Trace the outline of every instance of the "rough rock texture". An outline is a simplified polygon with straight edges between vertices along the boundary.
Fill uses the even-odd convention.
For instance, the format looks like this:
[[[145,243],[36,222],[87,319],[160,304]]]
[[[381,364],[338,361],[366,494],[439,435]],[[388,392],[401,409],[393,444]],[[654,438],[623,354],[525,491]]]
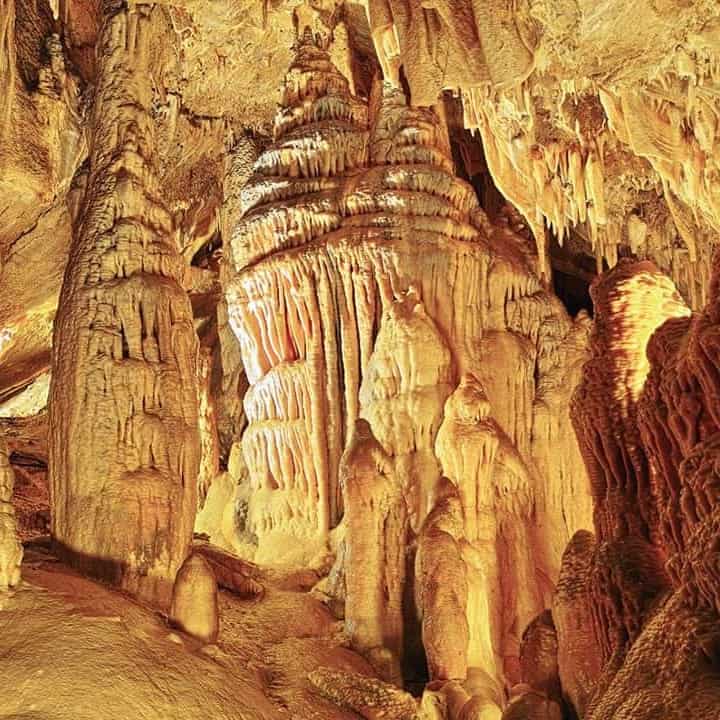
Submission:
[[[21,579],[21,567],[23,555],[23,547],[18,539],[17,524],[12,499],[14,484],[14,475],[4,443],[0,441],[0,591],[6,591],[17,586]]]
[[[427,720],[714,718],[718,715],[717,628],[720,609],[716,472],[720,417],[718,269],[720,88],[720,10],[715,0],[225,0],[0,0],[0,442],[7,445],[0,470],[16,484],[0,483],[0,585],[14,584],[23,539],[23,584],[1,598],[0,613],[9,612],[0,641],[11,714],[211,717],[404,718]],[[175,620],[209,644],[204,647],[120,598],[117,587],[167,612],[176,573],[192,550],[175,583]],[[69,572],[63,561],[112,584],[106,590]],[[49,530],[60,562],[38,553]],[[112,608],[118,619],[98,619],[90,605]],[[49,578],[64,600],[37,592]],[[223,633],[216,637],[215,602],[223,608]]]
[[[670,585],[664,568],[665,552],[657,537],[658,518],[653,497],[650,467],[641,441],[637,418],[637,406],[650,368],[646,353],[647,343],[654,331],[670,319],[687,316],[689,312],[670,280],[658,272],[651,263],[623,262],[601,277],[591,288],[596,311],[591,347],[592,357],[584,367],[583,380],[573,397],[572,414],[593,487],[595,527],[599,543],[592,572],[593,604],[605,661],[637,638],[652,600]]]
[[[718,610],[714,586],[715,530],[710,467],[715,457],[716,420],[712,411],[716,372],[711,358],[718,317],[715,297],[693,318],[668,279],[648,263],[625,262],[599,280],[593,291],[598,311],[591,348],[596,359],[588,362],[573,405],[573,416],[591,478],[595,500],[595,525],[599,543],[593,551],[581,537],[566,558],[567,588],[559,604],[564,626],[560,637],[561,673],[576,675],[569,694],[590,718],[647,718],[660,711],[672,718],[688,712],[697,717],[713,717],[718,713],[717,671],[705,662],[715,654]],[[578,669],[590,658],[587,645],[573,658],[574,638],[565,614],[573,604],[592,614],[596,642],[601,646],[603,665],[590,700]],[[568,598],[570,562],[580,571],[575,581],[582,589]],[[714,288],[718,277],[717,260],[712,269]],[[594,405],[593,420],[584,411]]]
[[[573,398],[573,419],[588,468],[593,490],[595,523],[601,541],[618,539],[628,535],[636,535],[651,540],[656,530],[657,520],[653,515],[650,474],[647,458],[641,444],[637,420],[637,407],[650,367],[646,352],[649,339],[667,320],[689,316],[689,311],[670,280],[650,264],[625,261],[603,276],[592,288],[595,316],[591,345],[591,358],[583,369],[583,379]]]
[[[385,717],[393,720],[417,720],[417,706],[412,696],[397,688],[372,678],[357,674],[342,673],[326,668],[320,668],[309,675],[309,680],[318,692],[338,705],[352,710],[367,720],[380,720]]]
[[[60,550],[74,565],[149,599],[167,604],[177,569],[185,558],[194,520],[199,451],[198,435],[197,344],[189,301],[180,283],[184,267],[174,241],[172,220],[161,199],[154,169],[154,130],[149,112],[153,94],[149,80],[153,20],[147,9],[119,10],[106,2],[92,115],[92,139],[84,206],[75,231],[56,322],[50,402],[50,479],[53,505],[52,534]]]
[[[520,653],[521,681],[536,690],[543,692],[550,697],[559,698],[561,689],[559,676],[558,659],[558,641],[552,615],[549,611],[545,611],[529,624],[523,635]]]

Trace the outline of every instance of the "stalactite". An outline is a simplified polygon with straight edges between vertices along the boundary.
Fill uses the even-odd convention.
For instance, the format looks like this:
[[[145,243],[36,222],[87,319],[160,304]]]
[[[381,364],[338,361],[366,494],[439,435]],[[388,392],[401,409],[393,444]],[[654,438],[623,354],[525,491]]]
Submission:
[[[542,262],[546,224],[552,228],[561,243],[570,233],[578,230],[597,259],[599,271],[605,262],[612,268],[624,252],[652,260],[670,275],[693,308],[701,307],[708,292],[708,269],[720,220],[717,204],[712,195],[712,178],[717,171],[718,114],[717,31],[713,21],[697,25],[692,21],[660,65],[639,63],[642,84],[608,74],[609,81],[598,83],[595,75],[574,67],[572,57],[553,48],[553,33],[562,28],[564,41],[592,46],[597,37],[585,35],[585,26],[569,16],[563,20],[543,2],[530,11],[550,32],[540,33],[536,61],[552,65],[522,81],[501,87],[479,84],[461,84],[466,127],[479,130],[490,170],[498,187],[520,210],[533,230]],[[592,26],[602,27],[601,11]],[[567,59],[571,66],[559,70]]]
[[[210,485],[219,472],[219,444],[215,401],[211,393],[211,379],[213,356],[212,351],[208,348],[203,347],[199,353],[198,362],[198,376],[199,398],[198,415],[200,442],[200,459],[197,484],[198,507],[203,507]]]
[[[52,496],[52,533],[58,549],[76,566],[159,604],[168,604],[174,576],[186,555],[194,518],[199,453],[197,411],[196,340],[189,301],[180,284],[184,265],[174,244],[171,218],[162,204],[154,164],[149,63],[151,25],[147,10],[140,6],[130,10],[106,5],[97,82],[93,107],[90,169],[82,216],[75,233],[56,322],[50,407],[50,469]]]

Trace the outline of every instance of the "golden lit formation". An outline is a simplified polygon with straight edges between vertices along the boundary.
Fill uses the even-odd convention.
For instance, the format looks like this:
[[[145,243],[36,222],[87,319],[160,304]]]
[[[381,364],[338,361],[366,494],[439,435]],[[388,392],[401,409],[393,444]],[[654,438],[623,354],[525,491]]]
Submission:
[[[720,714],[720,254],[720,8],[715,0],[144,0],[0,0],[0,707],[0,718],[59,720],[230,720],[716,720]]]

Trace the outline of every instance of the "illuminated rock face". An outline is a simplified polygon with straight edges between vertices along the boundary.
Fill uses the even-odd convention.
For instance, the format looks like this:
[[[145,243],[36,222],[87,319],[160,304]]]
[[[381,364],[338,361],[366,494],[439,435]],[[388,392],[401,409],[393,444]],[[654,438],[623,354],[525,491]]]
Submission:
[[[573,417],[593,487],[597,545],[578,535],[566,554],[554,606],[559,633],[560,676],[570,699],[583,716],[596,720],[620,716],[642,703],[643,712],[629,717],[650,717],[654,713],[693,712],[698,718],[714,717],[718,710],[717,675],[704,670],[709,646],[699,637],[717,622],[716,572],[714,568],[716,529],[709,466],[716,461],[714,437],[717,430],[712,408],[715,372],[708,358],[713,356],[713,328],[720,319],[714,298],[693,318],[670,281],[648,262],[625,262],[598,280],[593,290],[597,313],[589,360],[573,403]],[[571,612],[577,617],[593,616],[590,631],[572,632]]]
[[[21,578],[21,566],[23,555],[23,547],[18,539],[15,513],[12,503],[14,476],[4,443],[0,443],[0,591],[5,591],[18,585]]]
[[[653,496],[651,471],[641,439],[637,420],[639,400],[650,369],[646,348],[651,335],[667,321],[688,315],[689,311],[669,279],[661,274],[649,263],[622,262],[595,284],[592,291],[596,310],[595,324],[591,342],[592,357],[585,366],[583,379],[573,398],[572,414],[593,487],[595,525],[598,543],[592,574],[593,611],[606,663],[637,638],[653,602],[670,584],[664,569],[665,552],[657,532],[658,520]]]
[[[175,573],[185,557],[194,521],[199,452],[198,435],[197,344],[189,301],[180,284],[183,265],[174,243],[172,220],[161,201],[154,171],[153,128],[149,112],[151,94],[148,72],[142,70],[151,45],[150,18],[140,10],[108,12],[104,22],[92,121],[92,150],[83,211],[75,233],[56,322],[50,407],[50,475],[52,498],[52,533],[59,550],[76,566],[144,597],[167,605]]]
[[[252,482],[249,519],[258,540],[256,562],[309,562],[326,550],[330,530],[344,519],[345,619],[349,636],[385,679],[401,683],[414,633],[420,632],[432,679],[470,681],[475,701],[501,712],[505,683],[518,681],[521,631],[547,604],[565,542],[589,517],[589,500],[579,456],[562,411],[547,417],[570,391],[561,381],[583,359],[588,323],[582,316],[574,323],[539,281],[522,238],[489,223],[469,185],[455,176],[446,127],[435,109],[410,106],[402,90],[376,82],[369,103],[356,99],[322,47],[306,32],[287,77],[273,145],[261,154],[243,194],[244,213],[232,232],[228,302],[230,321],[240,343],[250,386],[244,401],[249,424],[242,443]],[[566,518],[561,504],[574,492],[576,517]],[[534,457],[551,478],[541,483]],[[560,450],[560,462],[550,463],[551,446]]]
[[[595,503],[595,522],[601,540],[611,540],[630,535],[639,535],[650,541],[657,525],[652,501],[650,471],[637,426],[638,405],[650,368],[647,356],[647,344],[654,332],[669,320],[688,316],[690,312],[671,282],[650,263],[623,262],[597,282],[592,291],[596,311],[591,346],[592,359],[584,366],[584,377],[573,398],[573,417],[590,475]]]
[[[16,528],[24,482],[23,462],[50,476],[52,503],[28,514],[51,517],[55,552],[75,566],[167,611],[173,626],[203,642],[235,687],[232,657],[258,662],[258,697],[282,696],[283,712],[332,720],[351,712],[370,719],[461,720],[716,718],[720,713],[718,508],[720,267],[710,261],[720,228],[718,173],[720,19],[716,0],[534,0],[526,3],[426,0],[161,2],[154,11],[137,1],[0,2],[0,425],[12,454],[0,449],[0,589],[18,587],[23,551]],[[599,277],[591,289],[595,317],[569,317],[561,302],[563,273],[587,282],[594,259]],[[0,613],[31,585],[40,546],[32,545],[22,593],[2,593]],[[273,88],[289,65],[271,138],[268,133]],[[285,673],[298,672],[303,690],[285,702]],[[285,636],[287,607],[294,607],[302,638]]]

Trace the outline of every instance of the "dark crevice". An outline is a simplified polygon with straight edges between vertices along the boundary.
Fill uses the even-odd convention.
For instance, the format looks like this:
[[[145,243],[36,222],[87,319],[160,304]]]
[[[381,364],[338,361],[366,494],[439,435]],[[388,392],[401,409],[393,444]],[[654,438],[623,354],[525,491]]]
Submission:
[[[593,306],[589,291],[589,283],[576,275],[569,274],[553,268],[552,272],[553,284],[556,295],[563,303],[569,314],[574,317],[583,309],[591,316],[593,315]]]
[[[216,231],[209,240],[197,250],[192,259],[191,265],[195,267],[217,270],[217,260],[216,251],[223,247],[223,240],[220,232]]]
[[[400,83],[406,98],[408,106],[412,106],[411,92],[411,88],[405,72],[404,66],[401,65],[399,71],[399,77]]]
[[[555,294],[563,303],[569,314],[574,317],[583,310],[593,317],[593,306],[589,290],[592,282],[597,274],[595,258],[590,255],[583,239],[571,231],[561,247],[555,235],[550,235],[550,258],[552,270],[552,277]]]

